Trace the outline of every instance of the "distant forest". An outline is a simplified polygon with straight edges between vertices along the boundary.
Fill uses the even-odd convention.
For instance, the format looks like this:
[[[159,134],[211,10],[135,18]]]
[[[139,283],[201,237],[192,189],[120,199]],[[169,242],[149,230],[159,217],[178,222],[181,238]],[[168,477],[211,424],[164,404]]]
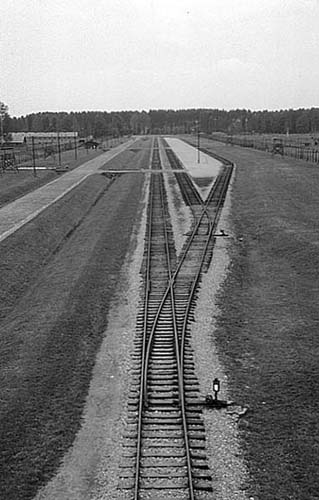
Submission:
[[[110,112],[98,111],[74,112],[41,112],[19,117],[11,117],[7,112],[3,120],[4,133],[20,132],[78,131],[79,135],[84,137],[91,135],[95,137],[110,136],[114,137],[129,134],[165,133],[169,134],[180,133],[189,133],[199,129],[206,133],[221,132],[237,134],[250,133],[305,133],[315,134],[319,133],[319,108],[272,111],[253,111],[241,109],[227,111],[215,109],[156,110],[152,110],[148,112],[128,111]]]

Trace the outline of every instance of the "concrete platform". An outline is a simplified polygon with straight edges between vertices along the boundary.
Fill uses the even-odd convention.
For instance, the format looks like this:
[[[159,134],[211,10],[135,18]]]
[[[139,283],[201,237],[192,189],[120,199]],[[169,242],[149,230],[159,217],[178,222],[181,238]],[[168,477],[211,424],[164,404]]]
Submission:
[[[197,148],[186,143],[180,139],[169,137],[165,137],[165,140],[174,152],[184,167],[186,169],[193,179],[196,187],[203,200],[206,199],[213,185],[222,165],[222,163],[216,159],[202,152],[198,152]],[[202,184],[205,179],[205,185]]]
[[[89,176],[99,171],[100,168],[117,155],[134,144],[136,139],[130,139],[130,140],[109,151],[108,151],[85,163],[51,182],[3,207],[0,210],[0,242],[2,241],[28,222],[33,219],[50,205],[56,202],[71,190],[77,186]]]

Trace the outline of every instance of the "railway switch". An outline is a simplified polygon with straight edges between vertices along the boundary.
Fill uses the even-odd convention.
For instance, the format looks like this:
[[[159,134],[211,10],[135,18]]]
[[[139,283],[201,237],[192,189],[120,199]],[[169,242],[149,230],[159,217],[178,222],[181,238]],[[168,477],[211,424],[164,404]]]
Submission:
[[[214,234],[214,237],[228,237],[229,235],[222,229],[221,229],[219,234]]]

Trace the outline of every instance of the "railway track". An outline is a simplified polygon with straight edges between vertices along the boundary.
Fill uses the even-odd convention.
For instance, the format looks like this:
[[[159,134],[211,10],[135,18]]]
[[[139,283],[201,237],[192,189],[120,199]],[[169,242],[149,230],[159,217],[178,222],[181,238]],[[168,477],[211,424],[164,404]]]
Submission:
[[[202,206],[203,202],[198,192],[189,176],[183,167],[180,161],[172,149],[168,145],[164,138],[162,140],[165,147],[166,154],[172,169],[174,170],[175,176],[181,191],[185,204],[193,209],[196,206]],[[177,171],[180,170],[180,172]]]
[[[143,271],[145,285],[144,300],[138,316],[133,361],[132,379],[129,398],[127,428],[124,440],[119,485],[120,498],[139,500],[149,499],[200,500],[208,498],[212,489],[212,477],[208,467],[205,438],[205,430],[199,398],[199,385],[196,375],[191,343],[190,326],[196,302],[196,295],[202,273],[207,269],[211,258],[214,240],[214,233],[231,175],[231,167],[224,168],[205,203],[195,195],[191,181],[179,181],[183,196],[197,212],[192,231],[185,244],[181,256],[177,260],[161,166],[157,138],[152,149],[149,203]],[[169,153],[168,158],[175,172],[176,166],[176,157]]]

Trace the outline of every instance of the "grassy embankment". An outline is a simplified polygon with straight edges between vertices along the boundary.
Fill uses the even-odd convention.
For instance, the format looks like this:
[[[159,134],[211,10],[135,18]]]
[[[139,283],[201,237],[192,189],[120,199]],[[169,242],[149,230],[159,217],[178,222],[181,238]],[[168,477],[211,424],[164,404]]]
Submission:
[[[224,287],[219,296],[220,315],[216,335],[217,345],[228,375],[233,398],[249,408],[249,412],[240,422],[242,441],[251,477],[251,495],[257,500],[318,500],[319,482],[319,341],[318,333],[319,317],[319,211],[318,196],[319,174],[318,167],[288,159],[271,158],[268,154],[251,152],[237,148],[225,147],[206,141],[204,147],[211,146],[217,153],[237,161],[237,172],[232,194],[231,217],[234,233],[230,271]]]
[[[8,500],[31,499],[39,487],[51,478],[81,425],[81,415],[97,350],[101,342],[106,325],[108,308],[116,287],[120,270],[129,246],[131,234],[138,212],[143,177],[139,175],[125,175],[111,180],[101,175],[91,177],[0,245],[0,272],[2,277],[0,321],[1,380],[0,389],[1,406],[0,445],[1,452],[0,497]],[[148,164],[149,154],[148,150],[135,153],[136,166]]]

